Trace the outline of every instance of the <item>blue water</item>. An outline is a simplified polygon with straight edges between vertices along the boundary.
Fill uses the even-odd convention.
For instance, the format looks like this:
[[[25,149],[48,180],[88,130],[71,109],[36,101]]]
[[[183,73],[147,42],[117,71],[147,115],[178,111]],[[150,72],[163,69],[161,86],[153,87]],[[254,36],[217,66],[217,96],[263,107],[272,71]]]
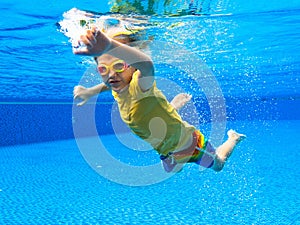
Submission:
[[[226,106],[221,123],[226,129],[233,128],[247,135],[247,139],[238,146],[222,172],[202,171],[195,165],[188,165],[179,173],[161,182],[145,186],[131,186],[119,184],[100,175],[86,161],[77,140],[94,139],[92,129],[85,129],[79,139],[74,139],[73,129],[90,110],[96,113],[91,119],[103,143],[118,161],[133,166],[141,166],[160,162],[154,151],[135,151],[127,147],[119,140],[126,140],[127,130],[119,135],[117,140],[111,122],[112,98],[108,93],[94,100],[97,104],[87,105],[85,109],[74,112],[72,95],[73,87],[79,83],[89,86],[99,82],[99,78],[93,75],[93,67],[88,58],[73,56],[68,38],[60,32],[57,23],[63,19],[63,13],[73,8],[108,13],[110,5],[105,1],[13,1],[3,0],[0,4],[1,19],[0,82],[0,224],[300,224],[299,176],[300,100],[300,28],[300,1],[262,1],[254,3],[240,0],[224,1],[202,1],[203,11],[197,15],[169,16],[163,15],[163,1],[157,1],[154,9],[157,14],[142,17],[148,19],[147,34],[157,41],[168,42],[190,53],[196,54],[210,70],[217,82]],[[198,89],[188,76],[174,67],[175,54],[163,55],[153,53],[157,76],[174,81],[183,90],[193,95],[193,103],[198,113],[195,119],[186,107],[182,113],[184,118],[198,123],[204,133],[209,136],[214,125],[211,106],[202,89]],[[168,87],[164,81],[157,83],[170,99],[179,89]],[[168,8],[170,15],[186,8],[186,1],[179,1],[178,6]],[[190,66],[186,58],[180,60],[189,68],[193,68],[193,58]],[[141,182],[142,176],[135,179],[137,183]]]
[[[12,146],[0,149],[0,162],[1,183],[0,200],[2,207],[0,219],[0,224],[175,224],[299,224],[299,151],[299,121],[275,121],[264,124],[265,128],[261,130],[261,123],[253,122],[234,122],[229,124],[230,127],[238,127],[249,136],[235,151],[221,174],[210,171],[200,172],[195,165],[187,165],[183,171],[163,182],[154,185],[142,187],[135,187],[125,186],[109,181],[93,171],[83,159],[74,140],[59,141],[46,143],[17,146]],[[147,159],[138,158],[136,153],[117,143],[114,136],[103,136],[103,142],[112,143],[116,148],[111,154],[115,154],[122,149],[120,160],[128,163],[128,157],[133,165],[137,165]],[[154,153],[147,160],[156,158]]]

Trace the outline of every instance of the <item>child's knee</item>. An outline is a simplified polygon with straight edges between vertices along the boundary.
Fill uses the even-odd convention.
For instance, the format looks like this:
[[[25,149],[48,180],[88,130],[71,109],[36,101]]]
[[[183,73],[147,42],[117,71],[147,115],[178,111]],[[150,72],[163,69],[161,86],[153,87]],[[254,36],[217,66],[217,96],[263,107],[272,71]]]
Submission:
[[[220,166],[214,167],[213,165],[212,169],[216,172],[218,172],[222,171],[222,170],[224,166]]]
[[[214,160],[214,163],[212,167],[211,167],[214,171],[218,172],[222,171],[223,167],[224,169],[225,161],[221,159],[217,156],[216,156]]]

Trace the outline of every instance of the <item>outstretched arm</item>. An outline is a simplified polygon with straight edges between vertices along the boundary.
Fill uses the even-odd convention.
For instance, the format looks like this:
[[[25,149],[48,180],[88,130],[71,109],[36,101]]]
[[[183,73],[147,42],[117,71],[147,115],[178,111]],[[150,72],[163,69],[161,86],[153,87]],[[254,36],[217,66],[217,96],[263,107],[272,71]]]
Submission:
[[[78,48],[73,50],[74,54],[82,55],[97,56],[104,54],[108,54],[113,56],[117,58],[123,59],[125,61],[130,65],[140,71],[139,78],[144,78],[139,80],[140,88],[144,91],[148,90],[153,85],[154,77],[154,68],[153,63],[150,57],[135,48],[129,46],[118,42],[108,37],[103,33],[94,27],[90,30],[87,30],[85,35],[81,35],[80,40],[87,46],[84,48]]]
[[[75,86],[73,92],[74,99],[82,99],[82,101],[81,102],[77,104],[77,106],[81,106],[85,104],[91,97],[105,91],[110,90],[109,86],[108,88],[104,83],[101,83],[101,84],[94,86],[90,88],[86,88],[80,85],[79,86]]]

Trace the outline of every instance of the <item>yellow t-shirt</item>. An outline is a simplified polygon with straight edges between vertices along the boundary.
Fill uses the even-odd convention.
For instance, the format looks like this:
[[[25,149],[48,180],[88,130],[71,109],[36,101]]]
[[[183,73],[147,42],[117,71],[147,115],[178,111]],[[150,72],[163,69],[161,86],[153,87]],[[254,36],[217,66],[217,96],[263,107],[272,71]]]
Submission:
[[[135,134],[152,145],[153,148],[160,154],[166,155],[168,153],[181,148],[187,144],[196,128],[181,120],[180,116],[163,94],[156,86],[155,81],[151,88],[145,92],[141,90],[138,84],[138,73],[135,72],[129,85],[128,89],[120,93],[112,92],[114,97],[117,102],[122,120],[126,123]]]

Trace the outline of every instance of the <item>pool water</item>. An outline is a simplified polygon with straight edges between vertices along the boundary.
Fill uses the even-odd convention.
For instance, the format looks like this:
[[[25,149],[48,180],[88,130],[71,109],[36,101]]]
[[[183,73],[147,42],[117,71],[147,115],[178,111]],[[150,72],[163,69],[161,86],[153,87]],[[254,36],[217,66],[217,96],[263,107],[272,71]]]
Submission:
[[[210,170],[200,171],[196,165],[187,165],[183,171],[160,183],[142,187],[133,187],[117,184],[104,178],[90,168],[78,150],[75,140],[70,140],[15,146],[4,147],[0,149],[1,186],[0,197],[2,207],[0,220],[0,224],[175,224],[299,224],[299,218],[299,161],[299,121],[265,121],[265,130],[261,130],[261,123],[250,121],[246,122],[233,122],[227,125],[231,127],[239,127],[241,131],[247,134],[248,138],[238,146],[222,172],[217,173]],[[121,149],[127,153],[119,154],[119,160],[137,166],[147,159],[137,157],[138,153],[125,148],[117,142],[114,135],[102,136],[103,142],[110,143],[116,146],[114,154]],[[157,157],[154,152],[149,158]]]
[[[155,46],[151,46],[159,86],[170,100],[180,90],[194,95],[192,101],[181,113],[183,118],[198,125],[206,136],[210,137],[216,123],[211,105],[216,106],[215,97],[225,104],[219,106],[221,134],[231,128],[247,135],[246,139],[238,145],[222,172],[216,173],[211,170],[204,170],[193,164],[187,165],[181,172],[161,181],[145,185],[124,185],[101,175],[101,165],[95,168],[90,165],[79,143],[83,142],[96,143],[99,138],[117,162],[134,167],[146,166],[159,163],[158,154],[142,145],[142,150],[130,149],[132,145],[139,146],[140,142],[130,136],[127,129],[115,133],[116,126],[121,125],[110,121],[115,111],[112,97],[107,93],[96,98],[83,108],[79,109],[74,105],[72,93],[75,84],[91,86],[100,82],[93,63],[88,57],[73,56],[69,40],[60,30],[59,22],[65,19],[62,14],[75,7],[81,10],[95,11],[108,15],[112,2],[91,0],[71,1],[4,1],[0,3],[0,11],[5,19],[1,21],[0,81],[0,224],[208,224],[300,224],[299,176],[300,100],[300,47],[299,43],[300,31],[300,2],[296,0],[287,2],[282,0],[273,1],[247,2],[238,0],[226,1],[194,1],[197,13],[190,13],[185,10],[189,1],[179,1],[164,8],[164,1],[156,1],[150,13],[137,17],[146,22],[146,37],[153,37],[156,43],[170,43],[170,48],[162,54]],[[217,85],[206,87],[199,85],[189,76],[199,65],[204,66]],[[78,124],[90,124],[95,125],[95,129],[84,129],[77,135]],[[143,183],[145,176],[138,176],[133,180],[137,183]],[[144,7],[151,1],[140,1]],[[215,90],[222,94],[210,96]],[[185,71],[180,70],[182,64]]]

